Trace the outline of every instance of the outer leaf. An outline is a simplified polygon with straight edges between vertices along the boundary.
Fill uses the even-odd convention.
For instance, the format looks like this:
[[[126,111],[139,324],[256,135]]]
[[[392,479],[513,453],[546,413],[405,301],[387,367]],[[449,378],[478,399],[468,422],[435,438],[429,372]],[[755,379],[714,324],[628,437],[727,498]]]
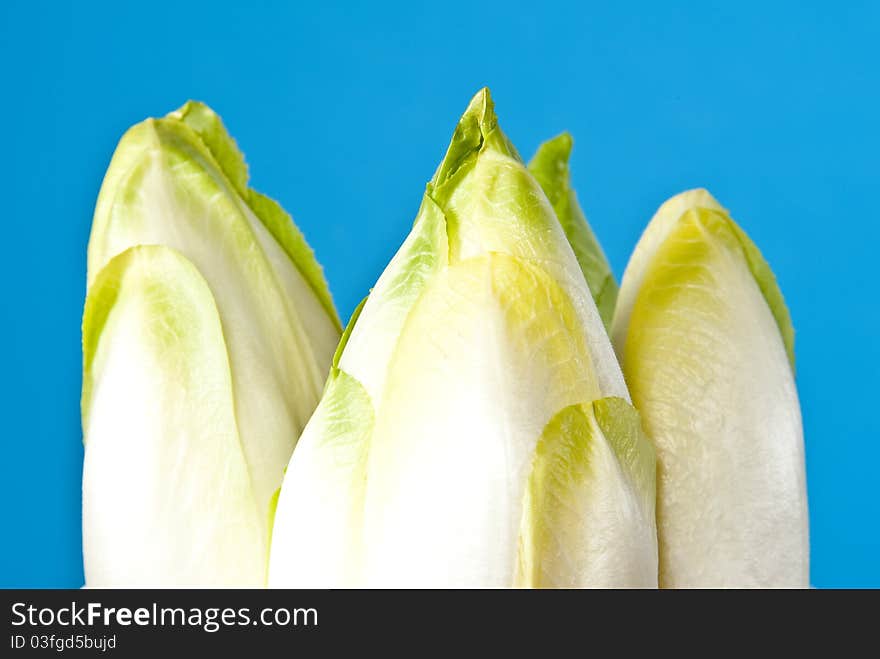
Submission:
[[[303,234],[294,223],[290,215],[274,200],[253,190],[249,190],[246,199],[252,211],[262,222],[298,270],[320,302],[323,309],[337,329],[341,331],[341,325],[322,269],[315,257],[312,249],[307,243]],[[297,299],[307,297],[299,294]]]
[[[625,400],[606,397],[591,404],[572,405],[563,409],[546,426],[537,445],[525,493],[519,543],[518,585],[530,587],[657,587],[657,543],[654,516],[655,461],[653,449],[642,431],[638,413]]]
[[[356,380],[343,371],[338,371],[329,380],[324,396],[301,437],[287,473],[277,508],[268,581],[275,587],[349,587],[358,583],[360,571],[357,548],[362,547],[363,505],[366,487],[366,465],[373,422],[373,409],[367,392]]]
[[[529,170],[541,186],[552,206],[564,230],[586,280],[604,325],[610,330],[618,289],[606,257],[581,208],[570,182],[569,160],[573,141],[569,133],[563,133],[543,143],[530,161]]]
[[[412,230],[381,276],[364,304],[363,309],[349,325],[350,336],[339,356],[339,366],[361,382],[373,400],[381,400],[389,362],[408,314],[430,280],[448,264],[448,245],[445,217],[433,200],[426,196],[423,201]]]
[[[785,340],[763,290],[753,271],[756,251],[724,211],[694,207],[669,226],[651,253],[641,252],[639,290],[627,291],[627,274],[622,292],[634,299],[626,325],[617,327],[626,341],[620,349],[627,380],[658,455],[658,527],[660,543],[660,583],[666,586],[802,586],[808,583],[808,530],[801,417]]]
[[[236,424],[230,372],[220,319],[208,286],[193,265],[175,251],[159,246],[134,247],[111,260],[94,282],[86,301],[84,328],[84,383],[82,404],[86,449],[83,479],[83,537],[87,585],[260,585],[264,582],[266,566],[266,532],[264,516],[258,507]]]
[[[574,308],[562,289],[543,271],[511,256],[493,254],[464,260],[439,274],[411,312],[393,358],[370,445],[363,543],[365,586],[510,586],[515,569],[518,529],[529,462],[544,424],[562,407],[599,396],[599,388]]]
[[[366,464],[374,421],[374,410],[369,394],[356,379],[340,369],[339,360],[367,303],[366,297],[355,310],[341,339],[321,401],[300,438],[295,460],[291,460],[277,504],[270,560],[269,583],[276,587],[343,587],[353,585],[360,577],[360,566],[355,549],[361,543],[364,496],[366,487]]]

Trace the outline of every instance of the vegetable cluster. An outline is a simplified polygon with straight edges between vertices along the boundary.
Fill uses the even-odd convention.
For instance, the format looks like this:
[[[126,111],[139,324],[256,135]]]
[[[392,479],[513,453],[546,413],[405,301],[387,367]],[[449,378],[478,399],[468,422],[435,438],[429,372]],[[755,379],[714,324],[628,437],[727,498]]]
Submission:
[[[663,203],[639,240],[619,288],[570,182],[571,137],[565,133],[544,143],[527,165],[500,128],[488,89],[472,98],[423,197],[412,230],[342,333],[327,284],[301,233],[278,204],[248,188],[245,162],[215,113],[198,102],[132,128],[119,143],[99,196],[89,247],[88,291],[83,324],[83,531],[87,585],[264,585],[288,587],[755,587],[808,585],[809,548],[802,429],[795,381],[792,322],[773,274],[755,245],[707,191],[688,191]]]

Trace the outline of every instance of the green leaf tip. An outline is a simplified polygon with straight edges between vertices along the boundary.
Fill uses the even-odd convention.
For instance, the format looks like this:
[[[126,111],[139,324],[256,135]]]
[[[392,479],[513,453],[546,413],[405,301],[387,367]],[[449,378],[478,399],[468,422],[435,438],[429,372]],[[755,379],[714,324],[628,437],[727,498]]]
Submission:
[[[229,181],[278,242],[303,275],[339,330],[341,325],[323,270],[315,257],[304,236],[288,213],[274,200],[248,187],[249,173],[245,158],[223,124],[222,119],[206,103],[190,100],[166,117],[181,122],[193,130],[214,158]]]
[[[607,259],[581,208],[571,184],[569,163],[574,141],[567,131],[541,144],[528,165],[529,170],[541,187],[550,202],[570,244],[587,283],[604,325],[608,329],[611,325],[618,292],[618,288]]]
[[[482,87],[472,98],[459,121],[452,142],[453,146],[457,141],[479,148],[483,143],[485,136],[489,135],[498,125],[497,116],[495,112],[494,102],[488,87]]]
[[[627,586],[640,583],[636,578],[629,584],[619,573],[610,581],[594,581],[600,574],[592,573],[585,557],[601,553],[625,556],[627,552],[643,550],[639,557],[649,584],[656,574],[655,497],[655,453],[643,430],[638,412],[624,398],[608,397],[588,403],[570,405],[559,411],[545,426],[536,445],[523,501],[520,529],[517,585],[523,587],[582,587],[586,585]]]
[[[540,184],[552,205],[556,205],[570,185],[570,173],[569,162],[574,141],[570,133],[564,132],[540,144],[528,166],[530,171]]]
[[[592,402],[593,413],[597,423],[614,451],[620,463],[637,485],[640,492],[649,497],[649,502],[653,507],[653,499],[656,488],[656,453],[654,447],[645,432],[640,413],[627,401],[618,397],[607,397]]]
[[[428,186],[428,194],[443,208],[446,199],[454,189],[459,176],[471,168],[481,152],[487,149],[493,149],[521,161],[515,148],[499,128],[493,100],[488,87],[482,87],[471,100],[457,125],[446,153],[434,176]]]
[[[189,100],[177,110],[168,114],[166,118],[181,122],[195,132],[212,155],[237,192],[243,196],[247,196],[247,185],[249,178],[248,168],[242,153],[224,125],[219,115],[203,102]]]
[[[494,111],[494,103],[488,88],[484,87],[473,97],[457,125],[446,153],[430,185],[434,190],[440,191],[448,181],[479,152],[483,146],[485,136],[497,126],[497,118]]]
[[[304,236],[288,213],[276,201],[248,187],[249,171],[244,156],[226,129],[219,115],[204,103],[190,100],[176,110],[161,118],[150,118],[130,128],[121,140],[103,185],[109,193],[99,196],[92,233],[96,237],[102,236],[113,206],[118,200],[116,193],[118,186],[123,183],[121,176],[130,176],[137,168],[138,163],[149,157],[151,151],[177,151],[185,158],[196,161],[209,172],[218,185],[227,186],[231,195],[237,196],[267,229],[306,281],[338,330],[342,328],[323,270]],[[93,246],[90,241],[89,283],[93,279],[104,262],[91,256]],[[95,249],[96,255],[100,255],[101,249]],[[100,247],[100,239],[94,242]]]

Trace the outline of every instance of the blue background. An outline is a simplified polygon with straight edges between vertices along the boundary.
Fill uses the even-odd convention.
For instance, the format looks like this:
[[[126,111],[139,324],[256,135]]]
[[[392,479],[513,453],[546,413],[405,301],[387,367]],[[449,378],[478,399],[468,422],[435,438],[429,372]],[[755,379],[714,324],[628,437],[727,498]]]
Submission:
[[[796,323],[799,388],[805,424],[812,547],[812,582],[817,586],[880,586],[880,425],[877,420],[878,216],[876,199],[880,188],[880,3],[761,2],[478,3],[473,1],[351,6],[205,2],[71,3],[4,2],[0,11],[3,257],[2,396],[5,425],[0,472],[0,586],[80,586],[80,319],[84,296],[86,243],[96,194],[116,141],[131,123],[172,110],[190,97],[206,101],[220,113],[250,162],[253,186],[279,199],[294,216],[322,261],[341,314],[346,319],[407,234],[426,182],[443,153],[458,116],[479,86],[490,85],[502,126],[526,158],[542,140],[566,128],[576,137],[572,171],[581,201],[619,277],[647,219],[664,199],[689,187],[708,186],[763,250],[777,275]]]

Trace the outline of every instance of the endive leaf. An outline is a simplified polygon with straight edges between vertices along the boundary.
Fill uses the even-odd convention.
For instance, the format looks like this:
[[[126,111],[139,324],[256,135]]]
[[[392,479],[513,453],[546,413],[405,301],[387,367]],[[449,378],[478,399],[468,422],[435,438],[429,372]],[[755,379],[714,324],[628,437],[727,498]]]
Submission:
[[[360,546],[366,485],[366,466],[374,418],[373,406],[368,392],[358,381],[340,368],[339,360],[367,303],[366,297],[354,311],[341,339],[321,401],[297,444],[297,460],[292,460],[285,478],[285,485],[277,499],[275,518],[282,520],[274,526],[268,576],[275,587],[344,587],[357,582],[361,570],[352,547]]]
[[[749,268],[775,320],[785,347],[787,357],[793,371],[795,367],[794,338],[794,330],[788,309],[776,279],[770,267],[757,247],[739,226],[734,221],[729,221],[729,227],[738,240]]]
[[[322,268],[317,261],[311,248],[289,214],[274,200],[253,190],[249,190],[246,199],[251,210],[259,218],[293,263],[319,300],[325,312],[337,329],[342,329]],[[306,297],[297,289],[293,289],[298,303]]]
[[[87,585],[260,585],[265,578],[266,536],[264,513],[258,507],[233,411],[232,382],[220,319],[209,288],[194,266],[174,250],[159,246],[133,247],[111,260],[94,281],[85,305],[83,414],[84,434],[88,441],[83,473],[83,541]],[[148,556],[150,560],[132,561],[132,556]]]
[[[749,241],[744,245],[744,235],[724,211],[696,206],[669,224],[651,251],[642,252],[636,270],[640,287],[631,291],[628,269],[619,298],[633,300],[626,324],[615,321],[625,373],[637,408],[641,411],[647,433],[656,445],[658,461],[658,530],[660,542],[660,582],[666,586],[800,586],[808,584],[808,530],[801,417],[786,338],[765,294],[770,279],[756,280],[755,265],[766,267]]]
[[[581,208],[570,182],[569,160],[573,143],[572,137],[567,133],[563,133],[541,144],[529,164],[529,170],[541,186],[552,206],[564,230],[586,280],[604,325],[610,329],[618,288],[606,257]]]
[[[507,586],[514,572],[519,520],[529,461],[546,420],[568,404],[599,397],[599,388],[575,311],[565,293],[544,271],[507,255],[493,254],[464,260],[439,274],[410,314],[390,366],[386,391],[380,404],[370,447],[363,550],[366,585]]]
[[[638,414],[630,404],[620,398],[605,398],[589,404],[572,405],[563,409],[547,424],[538,442],[526,488],[520,532],[517,585],[531,587],[630,587],[656,583],[656,532],[654,522],[655,463],[653,449],[642,431]],[[632,565],[641,567],[640,573],[632,574]]]
[[[297,459],[291,461],[278,503],[275,523],[270,564],[270,580],[275,587],[346,587],[358,582],[360,567],[353,549],[362,544],[363,504],[366,487],[366,467],[373,420],[373,410],[368,393],[356,380],[343,371],[337,371],[328,381],[324,395],[298,443],[296,451]]]
[[[426,196],[423,201],[412,230],[381,276],[363,305],[363,309],[355,316],[346,331],[349,336],[338,357],[339,367],[358,379],[374,401],[381,398],[389,362],[408,313],[432,277],[448,264],[448,244],[445,219],[442,212],[432,199]]]

